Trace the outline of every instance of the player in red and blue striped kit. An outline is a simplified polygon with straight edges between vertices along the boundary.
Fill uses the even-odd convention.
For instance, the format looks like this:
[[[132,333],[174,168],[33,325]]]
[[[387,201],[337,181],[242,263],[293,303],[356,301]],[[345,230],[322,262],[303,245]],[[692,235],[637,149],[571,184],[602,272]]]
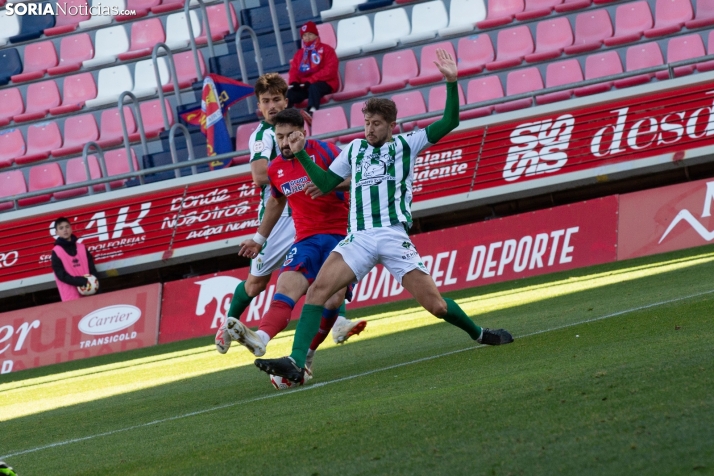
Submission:
[[[323,195],[310,181],[302,165],[295,158],[286,139],[294,131],[304,132],[304,118],[296,109],[284,109],[275,118],[275,136],[282,154],[271,162],[268,170],[271,192],[261,224],[255,237],[243,243],[239,254],[251,258],[258,254],[262,247],[263,237],[268,236],[287,202],[291,208],[296,231],[295,242],[288,253],[281,269],[274,298],[257,332],[241,329],[249,347],[252,339],[260,339],[260,343],[265,344],[288,325],[293,306],[305,293],[316,277],[321,266],[338,243],[346,237],[349,209],[349,201],[344,191],[349,190],[349,180],[337,187],[336,191]],[[324,339],[335,321],[338,310],[345,298],[351,299],[351,289],[343,288],[335,293],[326,304],[320,328],[311,345],[306,366],[310,377],[314,351]],[[319,167],[326,171],[341,151],[333,144],[316,140],[307,140],[305,150]],[[360,332],[367,323],[361,320],[352,330],[352,335]]]

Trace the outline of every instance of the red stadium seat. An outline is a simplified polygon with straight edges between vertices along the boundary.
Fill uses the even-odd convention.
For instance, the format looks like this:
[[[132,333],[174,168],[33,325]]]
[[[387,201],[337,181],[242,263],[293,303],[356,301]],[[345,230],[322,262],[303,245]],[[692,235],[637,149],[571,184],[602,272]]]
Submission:
[[[151,7],[151,12],[155,14],[165,13],[171,11],[183,9],[184,5],[184,0],[165,0],[158,5]]]
[[[49,110],[60,105],[61,101],[58,88],[54,80],[50,80],[31,84],[27,87],[26,94],[26,104],[25,113],[14,117],[14,122],[25,122],[40,119],[46,116]]]
[[[82,157],[77,157],[67,161],[65,168],[65,185],[84,182],[88,180],[84,161]],[[56,199],[66,199],[85,194],[88,192],[88,187],[79,187],[77,188],[53,193]],[[101,169],[95,155],[88,155],[88,161],[89,171],[91,179],[97,179],[102,177]],[[95,192],[101,192],[105,190],[104,184],[93,186]]]
[[[709,60],[701,63],[697,63],[696,67],[698,71],[703,72],[714,70],[714,60]],[[708,54],[714,54],[714,31],[710,31],[708,36],[707,47]]]
[[[380,82],[380,73],[376,59],[373,55],[368,57],[347,61],[345,65],[344,74],[345,80],[343,90],[333,95],[333,100],[340,101],[366,96],[371,87],[378,85]]]
[[[568,59],[566,60],[548,64],[546,71],[546,88],[550,88],[579,82],[583,80],[583,73],[578,59]],[[558,101],[567,100],[572,96],[573,90],[568,90],[545,94],[536,96],[536,104],[546,104]]]
[[[42,123],[34,124],[28,127],[27,132],[27,151],[25,155],[15,160],[17,164],[25,164],[44,160],[48,158],[52,150],[62,148],[62,137],[58,126],[54,120]]]
[[[146,137],[151,138],[158,136],[162,131],[166,130],[163,120],[160,100],[157,100],[140,103],[140,110]],[[170,103],[166,99],[165,101],[169,125],[169,127],[173,125],[174,120]],[[132,141],[139,140],[140,136],[138,132],[130,137]]]
[[[158,6],[162,3],[161,0],[127,0],[127,10],[135,10],[137,13],[142,12],[144,16],[153,8]]]
[[[443,111],[446,104],[446,85],[442,84],[430,88],[428,98],[428,112]],[[418,128],[425,128],[430,124],[440,119],[441,116],[435,116],[430,118],[424,119],[417,121]],[[459,105],[461,106],[465,105],[465,99],[463,91],[460,85],[458,85]]]
[[[81,153],[86,143],[93,141],[97,141],[99,137],[99,130],[94,115],[90,114],[86,114],[71,116],[66,119],[64,123],[64,142],[62,148],[51,150],[52,156],[57,157]]]
[[[0,131],[0,167],[7,167],[13,164],[14,160],[25,155],[26,149],[25,141],[20,130],[18,129],[8,129]]]
[[[467,86],[467,104],[473,104],[500,98],[504,96],[502,85],[497,75],[479,77],[470,81]],[[494,105],[490,105],[464,111],[460,116],[463,119],[469,119],[491,115],[494,109]]]
[[[653,21],[649,4],[643,0],[636,2],[628,3],[617,7],[615,21],[615,35],[604,40],[605,45],[610,46],[615,46],[639,40],[645,31],[651,29],[653,25]]]
[[[600,48],[606,38],[612,37],[613,33],[613,26],[608,11],[604,9],[601,9],[582,13],[576,16],[575,25],[575,38],[572,46],[563,48],[566,54],[576,54]]]
[[[524,9],[524,4],[523,0],[492,0],[488,2],[488,11],[487,18],[477,23],[477,27],[481,29],[491,28],[509,23],[514,19],[515,15],[523,11]]]
[[[88,11],[88,4],[87,0],[59,0],[57,3],[58,7],[62,5],[63,9],[58,8],[56,17],[55,26],[44,30],[45,36],[50,36],[68,33],[75,30],[80,22],[88,20],[91,16]],[[79,15],[81,11],[87,12],[87,15]]]
[[[601,77],[622,73],[623,71],[621,59],[617,51],[607,51],[605,52],[591,55],[586,58],[585,69],[585,80],[595,79]],[[576,96],[582,96],[605,92],[611,89],[613,82],[610,81],[601,83],[577,88],[573,91]]]
[[[107,151],[104,155],[105,163],[108,177],[111,176],[123,174],[131,172],[125,148],[115,149],[116,150]],[[139,167],[136,155],[133,149],[131,149],[131,158],[134,171],[139,170]],[[121,179],[110,182],[110,188],[116,188],[125,185],[126,179]]]
[[[321,43],[326,44],[330,46],[335,50],[337,46],[336,34],[333,27],[330,23],[322,23],[317,25],[317,27],[320,38]]]
[[[0,174],[0,200],[27,192],[27,189],[24,176],[22,170],[13,170],[1,173]],[[0,201],[0,210],[7,210],[13,208],[13,202],[9,201],[4,202]]]
[[[222,2],[221,4],[208,7],[206,9],[211,32],[212,39],[215,41],[221,39],[230,32],[228,20],[224,4]],[[234,29],[237,29],[238,25],[237,17],[232,3],[230,3],[230,11],[231,19]],[[205,30],[200,37],[196,38],[196,42],[199,44],[207,43]]]
[[[123,135],[121,121],[118,108],[114,108],[102,111],[100,119],[100,139],[98,142],[102,148],[107,148],[122,143],[123,139]],[[132,108],[128,106],[124,106],[124,116],[126,123],[127,131],[130,136],[136,132],[137,128]]]
[[[573,44],[573,33],[568,18],[564,17],[549,20],[545,20],[538,23],[536,30],[536,48],[534,53],[525,56],[525,60],[530,63],[552,59],[556,58],[561,55],[565,48]]]
[[[198,80],[193,54],[191,51],[177,54],[173,56],[178,82],[181,89],[189,87]],[[206,72],[206,67],[204,58],[200,50],[197,50],[200,70],[202,76],[205,76]],[[164,92],[171,91],[173,90],[173,82],[171,81],[163,87]]]
[[[64,185],[64,179],[59,163],[48,163],[32,167],[29,173],[29,192],[33,192],[55,188]],[[46,194],[20,200],[19,204],[23,206],[38,204],[50,201],[52,197],[52,193]]]
[[[162,22],[159,18],[150,18],[148,19],[132,23],[130,42],[130,47],[129,51],[119,54],[118,58],[123,61],[150,55],[154,46],[160,42],[165,42],[166,37]]]
[[[240,151],[249,150],[249,140],[252,133],[257,129],[261,122],[256,122],[252,123],[239,125],[236,131],[236,151]],[[233,158],[233,165],[247,164],[250,159],[250,155],[245,155],[243,156],[237,156]]]
[[[52,41],[48,40],[29,44],[24,48],[23,68],[23,73],[11,76],[11,80],[16,83],[38,79],[44,76],[48,69],[57,65],[58,61],[56,50]]]
[[[81,69],[83,62],[94,58],[94,47],[91,39],[88,33],[81,33],[62,38],[60,45],[60,56],[58,66],[48,69],[48,74],[53,75],[64,74]]]
[[[714,25],[714,0],[696,0],[696,5],[697,5],[695,18],[686,22],[685,25],[689,30],[706,26]]]
[[[561,4],[564,0],[526,0],[524,11],[515,15],[516,19],[522,21],[532,19],[549,15],[557,5]]]
[[[14,116],[21,115],[24,111],[24,104],[19,88],[10,88],[6,89],[0,90],[0,127],[9,124]]]
[[[395,102],[398,111],[397,118],[399,119],[419,114],[423,114],[427,112],[425,103],[421,91],[411,91],[403,93],[397,94],[390,98]],[[402,123],[403,131],[407,132],[413,130],[416,125],[416,121]],[[399,131],[399,125],[395,129],[395,133]]]
[[[519,65],[523,60],[526,55],[533,53],[534,49],[533,38],[530,30],[527,25],[522,25],[498,31],[496,61],[486,64],[486,69],[490,71],[502,69]]]
[[[452,43],[448,41],[446,42],[434,43],[423,46],[421,50],[420,59],[420,73],[417,77],[409,79],[409,83],[413,86],[418,86],[442,80],[443,76],[434,63],[436,60],[436,49],[443,49],[454,58],[457,58]]]
[[[543,89],[543,81],[539,69],[535,66],[515,71],[509,72],[507,76],[507,89],[506,94],[509,96],[531,92]],[[533,99],[527,98],[496,105],[496,112],[504,112],[531,106]]]
[[[371,91],[377,94],[393,90],[400,89],[405,87],[409,79],[416,77],[419,71],[416,58],[412,49],[402,50],[385,54],[382,59],[382,79],[381,84],[371,87]]]
[[[626,54],[626,71],[630,72],[646,68],[662,65],[664,64],[663,57],[658,43],[654,42],[650,42],[628,47]],[[614,81],[615,87],[620,88],[633,86],[648,83],[655,75],[659,78],[664,79],[668,79],[668,72],[665,70],[660,73],[647,73]]]
[[[580,9],[586,8],[591,5],[591,0],[565,0],[564,2],[555,6],[554,10],[559,13],[572,11]]]
[[[317,110],[313,113],[312,134],[315,135],[331,133],[342,131],[348,128],[347,119],[344,110],[340,105],[336,107],[334,107]],[[338,137],[334,137],[323,140],[331,142],[337,141]]]
[[[706,55],[703,42],[699,34],[688,35],[675,37],[670,39],[667,45],[667,63],[672,63],[700,57]],[[697,66],[693,64],[685,66],[675,67],[673,71],[675,77],[691,74]]]
[[[63,83],[63,101],[61,106],[50,109],[50,114],[55,115],[78,111],[84,107],[86,101],[93,99],[97,96],[97,88],[92,73],[87,72],[65,77]]]
[[[364,127],[364,116],[361,110],[364,105],[362,102],[356,102],[352,104],[350,111],[350,121],[349,128]],[[364,131],[360,131],[362,132],[358,132],[340,136],[339,140],[342,144],[346,144],[352,141],[352,140],[365,137]]]
[[[466,37],[460,38],[457,45],[458,54],[459,77],[472,75],[481,72],[486,64],[494,60],[495,55],[492,43],[488,34],[481,34],[479,35],[473,35]]]
[[[678,32],[685,24],[685,23],[693,18],[693,12],[692,5],[690,0],[657,0],[655,8],[655,24],[653,28],[644,32],[645,37],[650,38],[669,35]]]

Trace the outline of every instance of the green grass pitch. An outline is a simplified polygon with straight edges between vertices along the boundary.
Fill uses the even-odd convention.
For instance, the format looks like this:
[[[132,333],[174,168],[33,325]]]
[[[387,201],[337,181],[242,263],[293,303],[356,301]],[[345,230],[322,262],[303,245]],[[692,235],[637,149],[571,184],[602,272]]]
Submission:
[[[0,457],[16,468],[20,476],[89,474],[306,475],[400,474],[457,475],[595,475],[714,474],[714,246],[449,293],[481,326],[509,328],[517,340],[504,347],[478,347],[461,331],[426,314],[412,300],[348,313],[370,321],[364,333],[339,348],[328,339],[315,358],[315,380],[296,390],[277,392],[252,364],[252,356],[237,345],[224,356],[215,352],[209,337],[0,376]],[[293,332],[288,330],[270,344],[268,357],[288,354]]]

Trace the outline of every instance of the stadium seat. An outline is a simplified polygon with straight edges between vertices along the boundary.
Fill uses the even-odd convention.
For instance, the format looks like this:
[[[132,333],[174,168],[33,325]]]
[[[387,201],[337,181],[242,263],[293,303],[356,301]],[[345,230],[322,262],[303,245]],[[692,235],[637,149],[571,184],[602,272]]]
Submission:
[[[151,12],[155,14],[165,13],[171,11],[179,10],[183,9],[185,2],[184,0],[165,0],[158,5],[151,7]],[[194,5],[196,0],[192,0],[190,5]]]
[[[491,70],[497,70],[519,65],[523,60],[526,55],[533,53],[534,49],[533,39],[529,27],[525,25],[499,30],[497,40],[497,49],[496,60],[486,64],[486,69]]]
[[[604,51],[606,52],[590,55],[586,58],[585,69],[585,80],[589,80],[611,75],[618,74],[623,72],[622,63],[619,55],[617,51]],[[605,92],[611,89],[613,82],[610,81],[601,83],[577,88],[574,91],[575,96],[583,96]]]
[[[48,158],[52,150],[61,148],[63,143],[61,133],[57,124],[54,120],[46,122],[33,124],[28,127],[26,132],[27,136],[27,150],[25,155],[15,159],[16,163],[20,165],[44,160]]]
[[[703,42],[699,34],[691,34],[689,35],[674,37],[669,40],[667,46],[667,63],[672,63],[700,57],[706,55]],[[681,66],[673,68],[673,73],[675,77],[691,74],[696,69],[696,64]]]
[[[645,31],[644,36],[648,38],[670,35],[681,30],[685,23],[693,18],[693,12],[692,5],[690,0],[657,0],[655,8],[655,21],[654,28]]]
[[[312,128],[312,134],[317,135],[337,132],[348,129],[348,125],[344,110],[340,105],[336,107],[326,108],[315,111],[313,115]],[[323,139],[329,142],[336,142],[338,138],[336,136],[331,138]]]
[[[503,89],[498,75],[491,75],[489,76],[482,76],[470,81],[467,86],[467,104],[473,104],[496,99],[503,97]],[[470,119],[490,115],[494,109],[494,105],[490,105],[464,111],[459,115],[463,119]]]
[[[85,144],[91,141],[97,141],[99,137],[99,132],[97,124],[93,114],[89,113],[87,114],[75,115],[67,118],[64,123],[64,138],[62,147],[51,151],[52,157],[58,157],[81,153]]]
[[[459,39],[457,47],[458,51],[458,73],[460,77],[467,76],[481,72],[486,64],[494,60],[495,55],[492,43],[488,34],[482,34],[478,35],[473,35]]]
[[[64,74],[81,69],[83,62],[94,58],[94,47],[88,33],[81,33],[62,38],[60,44],[60,56],[58,65],[47,70],[48,74],[53,75]]]
[[[575,36],[573,45],[564,48],[565,53],[570,54],[576,54],[599,49],[605,39],[612,37],[613,33],[613,26],[608,11],[603,9],[581,13],[575,17]]]
[[[444,111],[446,103],[446,85],[441,84],[431,88],[429,91],[428,100],[428,112]],[[441,116],[435,116],[433,117],[424,119],[417,121],[418,128],[425,128],[430,124],[440,119]],[[461,106],[465,105],[465,99],[463,91],[460,85],[458,85],[459,105]]]
[[[0,173],[0,200],[21,194],[26,193],[27,189],[24,176],[22,170],[14,170]],[[12,201],[0,202],[0,211],[12,209],[14,206]]]
[[[411,33],[411,28],[408,16],[404,8],[393,9],[377,12],[374,17],[374,36],[372,42],[362,46],[362,52],[371,52],[383,49],[392,48],[396,46],[402,38],[406,37]]]
[[[486,15],[486,7],[483,0],[451,0],[449,10],[449,22],[448,26],[439,30],[438,33],[440,37],[459,35],[473,31],[476,23],[485,19]]]
[[[66,185],[88,181],[84,160],[81,156],[67,160],[65,167],[65,183]],[[77,188],[53,193],[56,199],[66,199],[87,194],[89,187],[79,187]],[[89,171],[91,179],[97,179],[102,177],[101,169],[95,155],[88,155],[88,161]],[[105,190],[105,186],[102,184],[93,186],[95,192],[101,192]]]
[[[24,111],[24,103],[19,88],[8,88],[6,89],[0,90],[0,127],[8,125],[14,116],[22,114]]]
[[[427,112],[423,96],[421,91],[410,91],[397,94],[390,98],[395,102],[397,109],[397,119],[413,116],[419,114],[423,114]],[[416,121],[410,121],[402,124],[403,131],[406,132],[413,130],[416,125]],[[399,125],[394,129],[394,133],[399,133]]]
[[[386,53],[382,59],[382,79],[380,84],[370,88],[373,93],[377,94],[398,89],[404,88],[410,79],[417,76],[419,72],[417,61],[412,49]]]
[[[220,40],[230,32],[230,29],[224,4],[220,4],[207,7],[206,11],[211,32],[211,36],[214,41]],[[237,17],[232,2],[230,8],[231,19],[234,31],[237,29],[238,23]],[[203,32],[204,33],[195,40],[199,44],[207,43],[206,36],[207,32]]]
[[[161,0],[127,0],[127,9],[136,11],[138,16],[145,16],[152,8],[157,6],[161,4]]]
[[[25,141],[21,132],[19,129],[14,128],[0,131],[0,167],[7,167],[13,164],[14,160],[25,155],[26,149]]]
[[[365,2],[367,0],[333,0],[332,5],[330,9],[321,11],[320,14],[322,21],[325,22],[332,18],[334,18],[354,13],[357,9],[358,5]]]
[[[100,13],[109,12],[114,10],[123,11],[126,9],[126,4],[125,0],[91,0],[91,5],[96,8],[100,7]],[[114,16],[110,15],[94,15],[90,18],[79,23],[79,28],[85,29],[92,28],[112,23]],[[98,47],[97,51],[101,51]]]
[[[371,43],[373,36],[371,23],[368,17],[366,15],[340,20],[337,26],[337,47],[336,52],[338,57],[343,57],[358,54],[362,51],[363,46]]]
[[[52,28],[55,24],[55,15],[24,15],[22,18],[20,32],[16,35],[9,38],[10,43],[18,43],[36,39],[40,37],[46,29]],[[37,2],[39,11],[45,11],[44,5],[51,2]]]
[[[31,43],[24,48],[23,67],[23,72],[11,77],[12,83],[19,83],[38,79],[44,76],[48,68],[56,66],[58,61],[57,54],[53,42],[49,40]]]
[[[514,19],[516,14],[522,12],[524,8],[524,4],[523,0],[492,0],[488,2],[488,13],[486,19],[481,21],[477,22],[477,27],[481,29],[492,28],[510,23]]]
[[[75,30],[80,22],[88,20],[91,16],[88,11],[88,4],[87,0],[58,0],[57,6],[64,5],[64,12],[58,7],[57,14],[54,27],[43,30],[46,36],[51,36],[68,33]],[[87,15],[79,15],[80,11],[85,11]]]
[[[559,13],[568,12],[589,7],[593,1],[590,0],[565,0],[564,2],[555,6],[554,10]]]
[[[707,26],[714,25],[714,0],[696,0],[696,14],[694,19],[685,22],[685,26],[689,29],[699,28]]]
[[[535,52],[525,56],[525,60],[530,63],[553,59],[561,55],[565,48],[573,44],[573,33],[568,18],[564,17],[561,17],[550,20],[545,20],[538,23],[536,29],[536,45]]]
[[[252,122],[254,123],[242,124],[237,127],[236,134],[236,151],[245,151],[249,150],[249,140],[250,136],[262,122]],[[235,156],[232,162],[234,165],[238,165],[248,163],[250,158],[250,155]],[[319,110],[315,112],[321,111]]]
[[[118,108],[113,108],[101,112],[100,121],[100,135],[98,143],[103,149],[123,143],[123,135],[121,121]],[[128,106],[124,106],[124,117],[126,121],[127,132],[130,136],[135,133],[137,128],[132,108]]]
[[[7,16],[5,9],[0,12],[0,46],[7,44],[9,38],[19,34],[20,30],[20,16],[16,15]]]
[[[180,89],[188,87],[198,80],[198,75],[196,69],[193,55],[191,51],[175,54],[173,57]],[[206,67],[204,58],[200,49],[197,52],[198,55],[200,71],[203,77],[206,73]],[[165,92],[173,90],[173,84],[171,81],[163,88]]]
[[[166,61],[163,56],[158,58],[159,73],[161,84],[157,85],[154,67],[153,60],[143,60],[136,63],[134,71],[134,88],[131,92],[138,98],[142,98],[151,96],[157,93],[157,88],[170,84],[170,76]]]
[[[167,17],[166,30],[167,31],[166,44],[171,50],[183,48],[189,45],[190,37],[188,26],[184,12],[180,12],[172,14]],[[195,10],[191,10],[189,16],[194,38],[198,38],[201,33],[201,24]]]
[[[645,0],[619,5],[616,10],[615,23],[615,35],[604,40],[605,45],[610,46],[615,46],[639,40],[645,31],[652,28],[653,22],[651,12],[649,5]]]
[[[550,88],[583,81],[583,73],[578,59],[568,59],[566,60],[547,64],[546,75],[546,88]],[[568,99],[572,96],[573,90],[568,90],[550,93],[536,96],[536,104],[547,104]]]
[[[443,49],[453,57],[457,57],[451,42],[445,42],[428,44],[422,47],[420,57],[420,72],[419,76],[409,79],[409,83],[413,86],[418,86],[439,81],[444,77],[435,65],[437,48]]]
[[[525,0],[525,7],[523,12],[515,14],[515,18],[520,21],[524,21],[549,15],[557,5],[561,4],[563,0]]]
[[[33,83],[28,86],[26,90],[26,102],[25,113],[14,117],[14,122],[25,122],[40,119],[46,116],[51,109],[60,105],[61,101],[59,90],[54,80],[42,81],[44,82]]]
[[[543,81],[539,69],[535,66],[515,71],[509,72],[507,76],[507,80],[506,95],[509,96],[531,92],[543,89]],[[518,100],[510,101],[502,104],[498,104],[495,108],[497,112],[504,112],[532,106],[532,99],[528,98]]]
[[[29,192],[33,192],[55,188],[64,185],[64,178],[59,163],[47,163],[30,168],[29,175]],[[52,197],[52,193],[46,194],[19,200],[20,206],[25,206],[48,202]]]
[[[422,3],[418,3],[412,8],[411,27],[411,33],[401,39],[401,44],[407,44],[427,40],[435,37],[440,29],[446,28],[449,22],[446,8],[441,0],[435,0]]]
[[[135,20],[135,19],[147,16],[150,11],[149,9],[141,8],[137,8],[145,5],[145,0],[126,0],[126,10],[135,12],[127,15],[118,15],[114,16],[114,20],[118,22],[122,22]],[[157,5],[159,4],[155,2],[150,2]]]
[[[334,94],[333,99],[337,101],[349,100],[359,97],[366,96],[371,87],[378,85],[380,82],[380,73],[376,59],[373,55],[367,57],[346,62],[344,72],[344,85],[342,91]]]
[[[337,40],[336,35],[334,29],[330,23],[322,23],[317,26],[318,32],[320,37],[321,43],[326,44],[330,46],[335,50],[337,45]]]
[[[360,11],[366,11],[383,8],[384,7],[391,6],[394,0],[367,0],[367,1],[358,5],[357,9]]]
[[[714,60],[710,60],[698,63],[697,63],[696,67],[698,71],[703,72],[714,70]],[[707,50],[708,54],[714,54],[714,31],[710,31],[708,37],[707,46]]]
[[[72,76],[65,77],[63,83],[63,96],[62,105],[57,107],[51,108],[49,111],[51,115],[58,115],[78,111],[84,107],[86,101],[96,98],[97,94],[97,88],[92,73],[80,73]]]
[[[361,110],[364,106],[364,102],[356,102],[351,105],[350,112],[350,121],[349,128],[353,128],[357,127],[364,128],[364,116]],[[363,131],[339,136],[339,143],[346,144],[352,141],[352,140],[365,137],[364,130]]]
[[[116,102],[121,94],[125,91],[131,91],[134,87],[130,71],[127,65],[121,65],[100,70],[98,75],[97,86],[98,93],[96,98],[86,101],[85,105],[90,108],[104,105]]]
[[[17,49],[13,48],[0,50],[0,85],[5,85],[10,81],[11,77],[22,72],[23,66]]]
[[[155,44],[160,42],[164,42],[166,38],[162,22],[159,18],[151,18],[132,23],[131,31],[130,46],[129,50],[118,55],[119,59],[124,61],[138,58],[144,56],[150,55]]]
[[[164,124],[160,101],[158,99],[151,101],[140,103],[140,111],[146,137],[148,138],[152,138],[157,136],[166,129]],[[168,100],[165,100],[169,125],[170,128],[174,123],[172,108]],[[139,134],[137,133],[131,136],[131,140],[139,140]]]
[[[115,149],[116,150],[107,151],[104,155],[105,163],[107,172],[107,176],[113,176],[131,172],[127,155],[125,148]],[[134,150],[130,148],[131,152],[131,158],[134,171],[139,170],[138,162]],[[110,187],[115,188],[122,187],[125,183],[127,179],[121,179],[110,182]]]
[[[129,50],[129,40],[125,28],[121,25],[101,29],[96,32],[94,44],[95,44],[95,53],[93,58],[88,60],[84,60],[82,64],[85,68],[89,68],[112,63],[116,61],[117,56]]]
[[[626,71],[630,72],[645,68],[663,65],[664,63],[662,54],[658,43],[654,42],[650,42],[628,47],[626,54]],[[668,79],[668,71],[664,70],[657,73],[647,73],[614,81],[615,88],[628,87],[648,83],[655,76],[662,79]]]

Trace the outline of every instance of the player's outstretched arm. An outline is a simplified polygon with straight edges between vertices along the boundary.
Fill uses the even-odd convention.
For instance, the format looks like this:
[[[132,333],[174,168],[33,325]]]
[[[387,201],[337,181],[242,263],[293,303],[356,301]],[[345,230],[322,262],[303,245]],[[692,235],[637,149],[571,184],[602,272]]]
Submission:
[[[459,104],[457,80],[458,69],[456,63],[449,53],[442,49],[436,49],[437,59],[434,63],[444,76],[446,80],[447,97],[443,118],[426,127],[427,138],[432,145],[436,143],[459,125]]]
[[[339,184],[343,182],[343,178],[329,170],[324,170],[317,165],[304,150],[305,142],[305,137],[300,131],[294,131],[288,137],[291,150],[302,165],[311,181],[325,194],[330,192],[336,188]]]
[[[278,221],[285,207],[287,201],[286,197],[277,197],[271,196],[267,201],[264,215],[256,235],[252,238],[241,243],[241,248],[238,253],[239,256],[247,257],[252,259],[259,254],[265,241]]]

